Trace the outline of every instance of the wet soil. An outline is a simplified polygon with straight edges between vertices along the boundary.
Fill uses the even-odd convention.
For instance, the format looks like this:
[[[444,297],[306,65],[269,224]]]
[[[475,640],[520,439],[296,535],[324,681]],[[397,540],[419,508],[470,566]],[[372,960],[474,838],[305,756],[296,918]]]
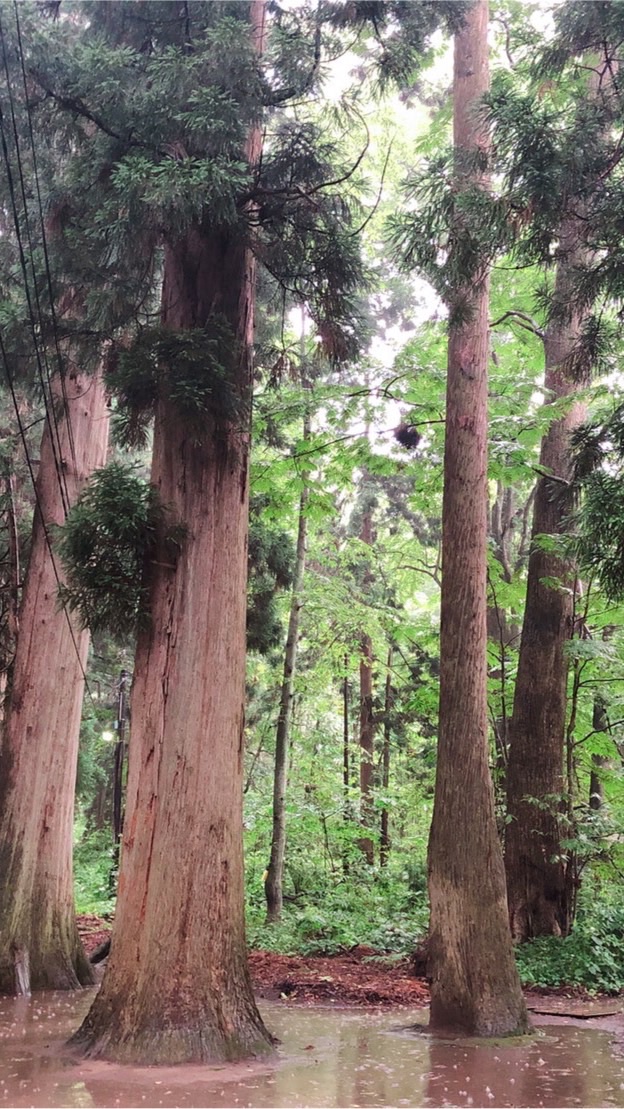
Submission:
[[[361,945],[343,954],[328,956],[290,956],[256,950],[249,952],[250,969],[255,990],[260,999],[352,1006],[407,1006],[416,1007],[428,1004],[429,994],[426,982],[413,976],[408,958],[380,955],[372,948]],[[87,954],[91,954],[110,935],[110,924],[95,916],[80,916],[77,922]]]
[[[419,1006],[429,1004],[429,991],[425,981],[416,978],[411,974],[409,960],[379,955],[366,948],[357,948],[340,955],[307,957],[278,955],[264,951],[250,951],[249,961],[252,978],[258,996],[264,999],[349,1006]]]

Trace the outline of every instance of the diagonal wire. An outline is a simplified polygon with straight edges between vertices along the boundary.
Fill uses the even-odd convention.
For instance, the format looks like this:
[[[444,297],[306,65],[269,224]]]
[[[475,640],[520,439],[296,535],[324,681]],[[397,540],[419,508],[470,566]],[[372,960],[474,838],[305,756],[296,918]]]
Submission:
[[[45,388],[44,369],[40,351],[32,299],[28,279],[28,273],[20,226],[16,194],[4,124],[4,116],[0,104],[0,142],[5,163],[21,266],[29,312],[29,321],[32,334],[39,375],[42,386],[47,423],[50,431],[50,440],[64,513],[66,516],[70,506],[66,479],[59,464],[54,437],[55,429],[57,436],[57,445],[60,450],[60,438],[57,418],[52,406],[53,420],[50,419],[49,404]],[[3,339],[0,331],[0,351],[17,423],[45,539],[58,588],[62,585],[54,553],[49,530],[43,510],[28,444]],[[27,218],[27,205],[25,187],[19,150],[17,127],[11,92],[6,45],[0,17],[0,35],[6,76],[10,99],[12,120],[24,210]],[[59,597],[68,626],[73,647],[77,658],[87,694],[94,709],[96,708],[78,646],[75,631],[65,602]],[[41,307],[38,293],[33,259],[31,255],[36,302],[41,322]],[[27,224],[27,238],[32,253],[32,242],[29,228]],[[46,363],[47,378],[50,385],[49,368]]]
[[[65,515],[67,515],[70,506],[66,480],[62,468],[62,460],[60,434],[51,388],[51,377],[44,346],[42,353],[38,336],[23,239],[20,224],[15,185],[4,124],[5,120],[4,114],[0,105],[0,137],[6,168],[10,199],[29,314],[29,320],[37,364],[38,374],[41,384],[47,419],[50,425],[52,449]],[[5,38],[0,15],[0,35],[9,100],[21,195],[24,211],[27,239],[30,252],[35,300],[41,328],[42,313],[34,265],[34,250],[28,218],[26,190],[19,147],[19,139],[11,86]],[[46,379],[50,393],[49,397],[46,388]]]
[[[62,582],[52,546],[49,527],[44,515],[42,506],[27,439],[24,428],[19,405],[7,355],[7,351],[0,329],[0,354],[12,401],[24,453],[34,493],[34,498],[49,554],[55,578],[60,591]],[[67,605],[59,592],[59,600],[69,628],[75,656],[78,661],[84,684],[84,688],[95,711],[96,707],[81,657]]]
[[[26,109],[33,164],[33,170],[39,214],[41,237],[45,266],[57,365],[61,385],[70,450],[74,466],[77,467],[74,439],[65,380],[65,371],[59,343],[58,327],[45,225],[32,117],[29,100],[18,7],[18,1],[14,0],[14,10],[18,48],[24,91],[24,104]]]

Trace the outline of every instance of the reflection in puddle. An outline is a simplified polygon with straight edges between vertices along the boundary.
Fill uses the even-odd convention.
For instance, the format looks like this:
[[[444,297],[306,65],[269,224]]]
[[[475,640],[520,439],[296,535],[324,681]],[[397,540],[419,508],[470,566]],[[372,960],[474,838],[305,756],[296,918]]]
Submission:
[[[77,995],[51,994],[29,1000],[0,1000],[0,1106],[85,1106],[274,1107],[491,1106],[563,1106],[624,1106],[624,1059],[612,1048],[610,1033],[584,1025],[547,1025],[535,1039],[516,1046],[439,1042],[404,1028],[410,1019],[423,1021],[423,1013],[355,1011],[285,1007],[278,1003],[262,1005],[265,1021],[282,1042],[275,1061],[222,1067],[132,1068],[97,1062],[78,1063],[61,1054],[62,1044],[90,1006],[92,991]]]

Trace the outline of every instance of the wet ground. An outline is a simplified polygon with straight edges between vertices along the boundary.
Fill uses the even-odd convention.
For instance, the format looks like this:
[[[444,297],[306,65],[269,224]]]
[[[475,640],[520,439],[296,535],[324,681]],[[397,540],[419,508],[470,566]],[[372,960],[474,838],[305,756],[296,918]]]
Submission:
[[[545,1014],[535,1037],[520,1044],[478,1044],[465,1041],[441,1042],[408,1026],[426,1020],[426,1010],[344,1010],[295,1006],[281,1002],[262,1002],[265,1021],[282,1042],[275,1061],[229,1067],[130,1068],[97,1062],[76,1063],[63,1052],[64,1041],[89,1007],[92,991],[77,995],[53,994],[29,1000],[0,1000],[0,1106],[199,1106],[203,1107],[388,1106],[624,1106],[624,1026],[621,1015],[581,1020]]]

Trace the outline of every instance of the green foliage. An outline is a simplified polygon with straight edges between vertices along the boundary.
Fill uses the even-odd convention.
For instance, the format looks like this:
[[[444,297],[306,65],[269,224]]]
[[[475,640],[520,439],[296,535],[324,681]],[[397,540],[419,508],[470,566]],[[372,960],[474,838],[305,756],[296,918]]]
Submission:
[[[39,8],[27,6],[22,28],[32,86],[37,91],[28,110],[19,102],[17,111],[25,129],[31,117],[52,182],[44,198],[53,214],[50,242],[53,267],[63,274],[63,287],[82,289],[80,319],[67,325],[92,357],[96,337],[110,340],[139,326],[150,332],[157,310],[164,243],[178,242],[190,228],[247,241],[272,279],[277,298],[305,300],[324,340],[328,354],[338,363],[355,354],[366,335],[358,292],[363,280],[359,234],[363,181],[344,126],[315,118],[325,58],[336,49],[336,33],[324,13],[306,4],[270,10],[266,52],[260,56],[251,40],[248,3],[195,2],[177,9],[152,1],[140,8],[111,0],[107,4],[77,3],[73,20],[45,20]],[[179,403],[192,411],[214,403],[219,381],[208,399],[206,383],[189,364],[189,351],[178,351],[187,388],[171,384]],[[270,133],[260,166],[252,171],[247,161],[246,144],[251,128],[265,125]],[[18,56],[15,20],[8,11],[4,27],[12,65]],[[435,4],[424,4],[423,41],[439,22]],[[140,438],[146,419],[128,419],[127,435]],[[59,173],[59,149],[71,152]],[[139,391],[150,380],[137,367]]]
[[[294,550],[292,538],[285,530],[267,521],[263,515],[263,509],[266,505],[266,498],[257,495],[251,502],[250,514],[248,558],[249,573],[247,615],[247,649],[265,654],[280,643],[283,637],[283,627],[276,605],[278,592],[287,589],[292,581]]]
[[[382,89],[393,83],[405,87],[431,55],[428,39],[440,25],[452,32],[458,30],[470,5],[469,0],[378,0],[359,0],[346,4],[332,0],[325,0],[325,11],[337,26],[349,29],[355,28],[369,34],[366,44],[377,67]]]
[[[568,938],[545,937],[533,940],[516,948],[516,960],[523,985],[543,987],[581,986],[591,992],[619,993],[624,987],[624,912],[621,905],[603,904],[587,906],[579,917],[573,933]]]
[[[106,630],[116,637],[131,635],[148,616],[148,598],[143,574],[156,543],[157,531],[165,529],[163,511],[154,488],[137,474],[133,466],[112,461],[92,476],[59,532],[58,546],[66,570],[67,584],[61,590],[62,600],[78,613],[83,624],[94,632]],[[169,527],[164,534],[173,561],[182,539],[180,528]]]
[[[114,897],[112,893],[110,876],[113,863],[113,851],[112,834],[109,828],[98,831],[87,831],[82,828],[74,848],[74,885],[77,913],[92,913],[102,916],[110,914],[114,909]]]
[[[205,434],[214,435],[227,423],[245,419],[241,398],[233,386],[232,368],[236,356],[234,338],[226,321],[216,317],[205,328],[180,331],[158,328],[142,330],[129,348],[120,348],[116,358],[107,361],[106,384],[117,400],[116,422],[119,440],[126,446],[144,447],[158,400],[168,401],[188,423],[198,441]]]
[[[596,576],[609,601],[620,601],[624,595],[624,484],[622,478],[624,471],[624,407],[619,406],[604,420],[596,420],[582,427],[574,436],[576,488],[582,499],[575,521],[579,533],[573,542],[575,554],[585,572]]]
[[[370,946],[379,952],[410,954],[427,931],[428,909],[426,890],[412,891],[405,883],[403,876],[388,877],[377,872],[369,874],[359,861],[354,864],[353,874],[328,884],[293,903],[286,903],[283,921],[277,926],[264,924],[264,905],[250,903],[248,910],[248,938],[251,946],[285,953],[309,955],[338,953],[359,944]]]
[[[430,159],[418,173],[407,179],[404,188],[408,211],[389,218],[387,228],[389,246],[396,252],[402,269],[408,272],[415,271],[427,279],[444,302],[453,305],[454,320],[461,323],[461,303],[457,298],[458,291],[473,280],[478,280],[489,262],[502,250],[508,239],[506,206],[483,186],[469,182],[458,186],[456,159],[447,151]],[[487,168],[482,159],[478,164],[462,168],[482,175]]]

